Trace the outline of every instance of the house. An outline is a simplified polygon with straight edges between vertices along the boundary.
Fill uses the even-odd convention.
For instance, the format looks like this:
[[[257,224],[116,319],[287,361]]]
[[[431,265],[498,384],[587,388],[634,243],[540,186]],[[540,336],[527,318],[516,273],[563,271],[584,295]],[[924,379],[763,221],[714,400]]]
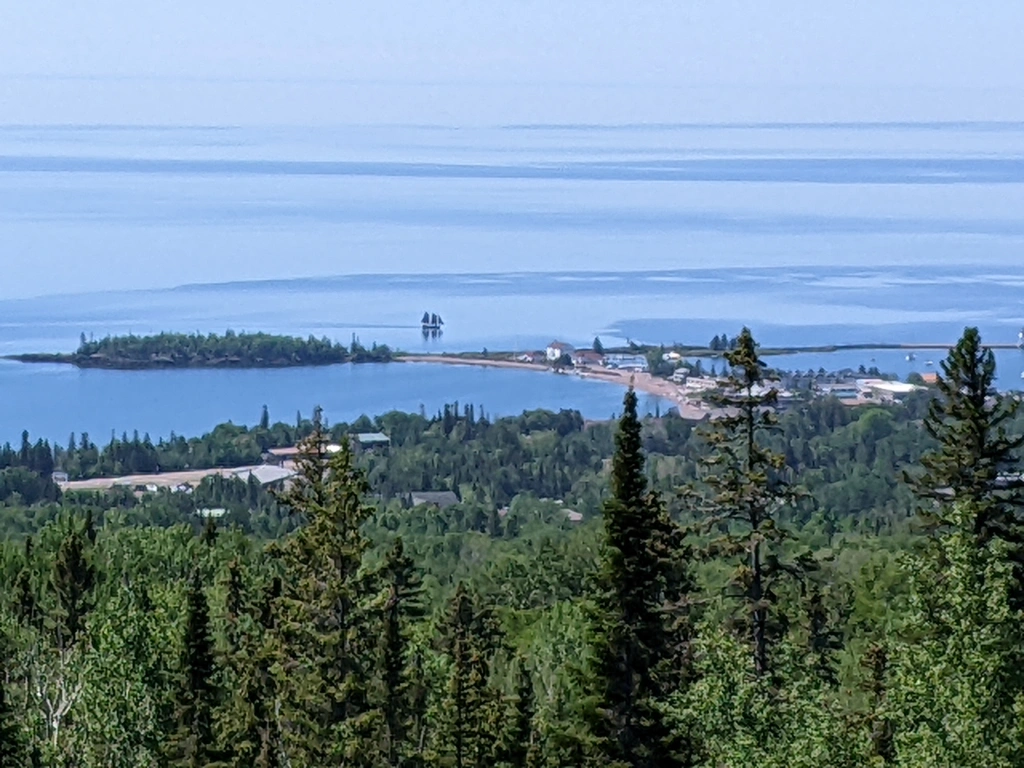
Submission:
[[[290,447],[272,448],[265,452],[262,457],[263,462],[270,465],[283,466],[284,464],[294,462],[302,451],[301,447],[295,446]],[[342,446],[335,444],[330,444],[326,446],[327,453],[332,454],[339,452]]]
[[[225,508],[204,508],[196,511],[196,515],[203,518],[213,518],[215,519],[223,517],[227,514],[228,510]]]
[[[60,484],[69,482],[69,476],[67,472],[59,471],[54,471],[51,476],[54,483]]]
[[[687,377],[684,383],[686,391],[690,393],[704,392],[720,388],[721,384],[718,379],[710,377]]]
[[[580,368],[602,366],[604,362],[604,355],[592,350],[577,350],[572,354],[573,366]]]
[[[670,380],[674,383],[681,384],[685,384],[691,372],[689,368],[682,366],[675,370],[670,377]]]
[[[908,395],[924,388],[919,386],[907,383],[877,379],[863,379],[856,382],[862,396],[882,402],[898,402]]]
[[[937,372],[928,372],[921,374],[921,379],[924,384],[928,386],[934,386],[938,384],[938,380],[939,376]]]
[[[526,352],[518,355],[515,359],[519,362],[528,363],[530,364],[542,362],[547,359],[545,352]]]
[[[278,466],[268,464],[255,467],[239,469],[231,474],[235,477],[247,483],[253,478],[262,486],[271,486],[285,483],[296,475],[295,471]]]
[[[359,433],[354,435],[352,439],[353,447],[360,452],[379,453],[384,453],[388,451],[390,447],[390,438],[386,435],[380,432],[372,433]]]
[[[834,397],[843,400],[853,400],[858,398],[860,394],[860,390],[855,382],[841,382],[832,384],[823,385],[820,389],[821,394],[826,397]]]
[[[546,359],[551,362],[559,361],[563,355],[567,354],[571,355],[575,349],[572,345],[558,341],[553,341],[546,347]]]
[[[623,370],[628,370],[644,372],[648,370],[648,364],[647,359],[643,355],[629,354],[612,354],[605,356],[605,366],[609,368]]]
[[[431,505],[443,510],[449,507],[459,503],[459,498],[453,491],[417,491],[409,494],[409,499],[412,506]]]

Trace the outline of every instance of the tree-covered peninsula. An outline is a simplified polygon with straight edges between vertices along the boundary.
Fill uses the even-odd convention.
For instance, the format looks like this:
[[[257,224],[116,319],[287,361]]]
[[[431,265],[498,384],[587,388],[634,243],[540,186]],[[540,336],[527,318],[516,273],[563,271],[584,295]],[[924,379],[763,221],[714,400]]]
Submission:
[[[355,340],[349,347],[324,337],[318,339],[311,335],[306,338],[260,333],[239,333],[229,330],[222,335],[163,333],[147,336],[108,336],[101,339],[87,339],[83,333],[78,349],[72,354],[18,354],[9,358],[21,362],[70,364],[81,368],[132,369],[188,368],[273,368],[328,365],[349,362],[388,362],[393,354],[387,346],[374,344],[368,349]]]

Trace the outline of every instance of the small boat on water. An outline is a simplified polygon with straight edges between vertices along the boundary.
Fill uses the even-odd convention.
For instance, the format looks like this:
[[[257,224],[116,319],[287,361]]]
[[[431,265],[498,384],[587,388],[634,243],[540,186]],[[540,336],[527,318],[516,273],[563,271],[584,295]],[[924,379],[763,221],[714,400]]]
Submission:
[[[933,361],[929,360],[924,364],[927,366],[932,366],[934,365]]]
[[[443,328],[444,322],[439,314],[434,313],[424,312],[422,320],[422,331],[424,339],[432,338],[437,339],[443,332]]]
[[[914,353],[910,353],[906,355],[906,361],[911,362],[915,361],[916,360],[916,356]]]

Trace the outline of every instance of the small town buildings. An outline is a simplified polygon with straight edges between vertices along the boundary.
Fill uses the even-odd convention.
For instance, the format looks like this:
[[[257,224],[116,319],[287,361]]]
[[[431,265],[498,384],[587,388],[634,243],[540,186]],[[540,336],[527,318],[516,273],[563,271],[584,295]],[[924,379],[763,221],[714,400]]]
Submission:
[[[246,483],[254,479],[262,486],[269,486],[282,485],[287,481],[296,476],[296,471],[280,466],[268,464],[260,466],[240,469],[231,474]]]
[[[553,341],[546,347],[546,357],[548,361],[553,362],[558,361],[563,355],[567,354],[571,355],[574,351],[573,345],[558,341]]]
[[[645,356],[636,354],[610,354],[605,356],[604,365],[609,368],[621,370],[629,370],[643,372],[648,371],[648,363]]]
[[[545,352],[526,352],[517,355],[515,359],[519,362],[532,364],[545,361],[547,357]]]
[[[684,384],[685,390],[689,393],[695,393],[708,391],[718,389],[721,385],[718,379],[710,377],[686,377]]]
[[[824,397],[834,397],[843,400],[856,400],[860,395],[860,389],[856,382],[841,382],[837,383],[822,385],[819,391]]]
[[[281,466],[293,463],[296,459],[301,451],[297,445],[292,447],[272,448],[265,452],[262,457],[264,463],[270,465]],[[341,446],[336,444],[329,444],[325,449],[330,455],[341,451]]]
[[[453,491],[417,491],[409,494],[409,501],[412,506],[431,505],[436,507],[442,510],[459,503],[459,498]]]
[[[374,432],[372,433],[359,433],[354,435],[352,439],[353,446],[358,452],[381,453],[386,453],[390,448],[390,438],[382,432]]]
[[[603,354],[597,352],[592,350],[576,350],[572,355],[573,365],[578,368],[595,367],[603,365],[605,359]]]
[[[196,515],[204,519],[209,518],[217,519],[225,516],[229,511],[225,508],[204,508],[196,511]]]
[[[882,402],[897,402],[910,394],[924,388],[917,385],[896,381],[889,381],[878,379],[864,379],[858,380],[857,385],[862,396]]]

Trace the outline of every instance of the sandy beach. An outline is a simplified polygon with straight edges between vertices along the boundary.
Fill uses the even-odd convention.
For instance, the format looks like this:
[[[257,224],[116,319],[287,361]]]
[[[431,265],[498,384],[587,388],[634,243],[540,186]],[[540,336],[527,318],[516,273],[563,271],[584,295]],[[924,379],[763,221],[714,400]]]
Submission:
[[[683,390],[675,384],[665,379],[655,377],[645,372],[635,372],[605,368],[588,368],[581,371],[571,371],[564,374],[605,381],[627,387],[632,384],[635,390],[680,404],[683,400]],[[531,363],[505,359],[484,359],[439,355],[404,355],[395,359],[397,362],[442,364],[513,369],[551,373],[552,369],[545,364]]]

